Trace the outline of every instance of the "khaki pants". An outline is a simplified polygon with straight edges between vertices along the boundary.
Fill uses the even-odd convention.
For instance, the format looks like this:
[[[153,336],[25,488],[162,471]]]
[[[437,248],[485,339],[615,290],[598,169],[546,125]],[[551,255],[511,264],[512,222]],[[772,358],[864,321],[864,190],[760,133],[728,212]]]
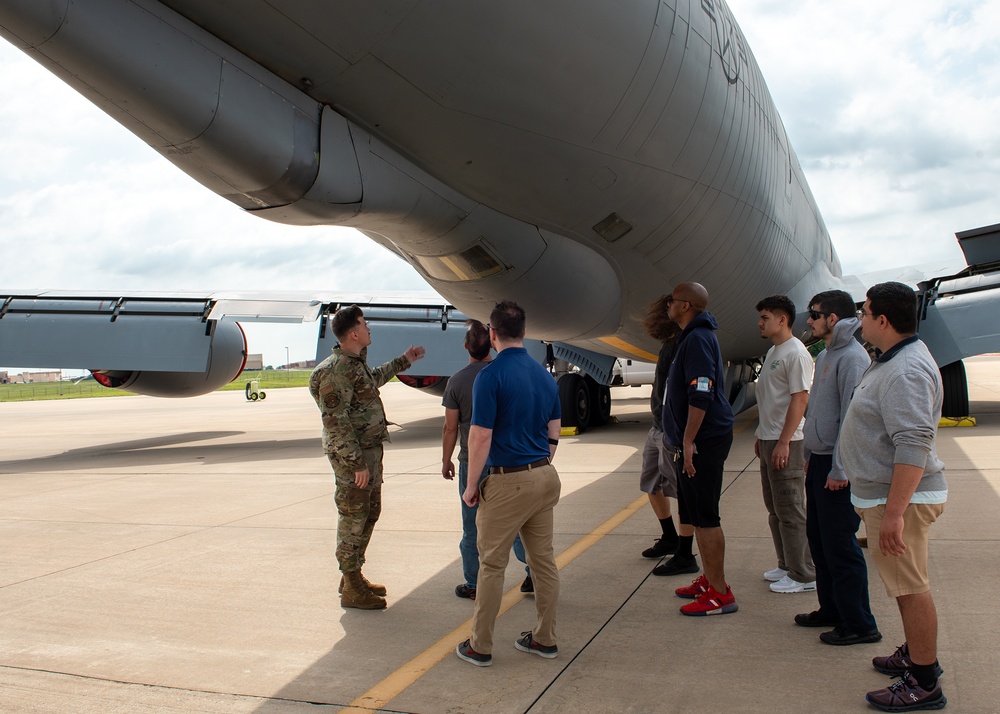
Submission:
[[[803,443],[801,439],[791,442],[787,468],[776,470],[771,465],[771,457],[778,441],[759,440],[760,469],[763,500],[769,516],[768,520],[779,567],[788,571],[789,577],[798,582],[813,582],[816,577],[807,539]]]
[[[490,475],[481,486],[477,519],[477,541],[480,563],[470,646],[477,652],[491,655],[493,647],[493,632],[504,589],[504,575],[515,536],[520,532],[535,589],[536,623],[532,630],[535,641],[546,646],[556,645],[555,618],[559,589],[559,577],[553,550],[553,509],[559,499],[561,487],[557,471],[550,465],[515,473]]]

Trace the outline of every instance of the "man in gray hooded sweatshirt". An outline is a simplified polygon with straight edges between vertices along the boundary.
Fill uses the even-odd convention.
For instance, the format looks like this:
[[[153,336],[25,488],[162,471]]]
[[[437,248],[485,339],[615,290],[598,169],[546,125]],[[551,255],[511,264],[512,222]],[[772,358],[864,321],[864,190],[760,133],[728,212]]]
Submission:
[[[831,645],[852,645],[882,640],[870,607],[866,561],[856,538],[860,518],[851,502],[851,491],[836,446],[852,394],[870,363],[869,355],[854,336],[861,325],[856,317],[854,299],[842,289],[818,293],[810,302],[808,324],[814,337],[825,340],[825,349],[817,356],[804,429],[803,445],[806,462],[807,536],[815,568],[819,610],[795,616],[795,623],[804,627],[834,627],[831,631],[820,633],[820,641]]]

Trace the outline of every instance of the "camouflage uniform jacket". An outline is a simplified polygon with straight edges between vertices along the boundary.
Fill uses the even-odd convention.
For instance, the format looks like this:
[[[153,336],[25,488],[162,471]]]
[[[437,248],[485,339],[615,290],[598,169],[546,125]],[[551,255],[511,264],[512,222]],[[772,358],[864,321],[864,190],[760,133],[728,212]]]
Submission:
[[[337,346],[332,350],[332,354],[315,368],[310,377],[309,389],[321,412],[323,424],[323,449],[354,472],[364,470],[365,466],[362,450],[370,448],[389,440],[387,425],[383,404],[379,396],[379,388],[399,372],[408,368],[411,364],[405,356],[398,357],[373,370],[366,363],[367,347],[358,356],[352,355]]]

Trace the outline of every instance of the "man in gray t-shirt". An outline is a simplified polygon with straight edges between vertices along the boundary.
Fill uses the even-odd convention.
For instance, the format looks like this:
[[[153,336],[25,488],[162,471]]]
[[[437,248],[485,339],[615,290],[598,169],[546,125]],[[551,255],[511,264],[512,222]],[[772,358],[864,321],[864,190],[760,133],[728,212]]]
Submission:
[[[468,438],[473,408],[473,384],[480,371],[491,361],[489,331],[480,321],[468,320],[464,346],[470,356],[470,363],[449,378],[442,401],[446,411],[443,438],[442,476],[449,480],[455,479],[455,471],[452,456],[457,442],[459,446],[459,496],[466,490],[468,479]],[[462,560],[464,582],[455,588],[456,596],[475,600],[479,568],[479,558],[477,546],[476,506],[470,507],[462,501],[463,534],[459,547]],[[526,562],[524,548],[518,535],[513,544],[514,555],[522,562]],[[521,587],[521,592],[534,592],[529,571]]]

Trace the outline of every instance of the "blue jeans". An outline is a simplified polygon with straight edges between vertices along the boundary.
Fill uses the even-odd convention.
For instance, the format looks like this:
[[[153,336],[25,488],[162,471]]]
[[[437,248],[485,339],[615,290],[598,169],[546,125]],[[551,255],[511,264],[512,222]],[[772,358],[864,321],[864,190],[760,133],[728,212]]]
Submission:
[[[467,586],[473,588],[477,587],[479,568],[479,556],[477,546],[477,534],[476,517],[478,506],[469,507],[461,498],[468,484],[468,463],[464,461],[459,461],[458,478],[458,484],[462,511],[463,533],[459,546],[463,568],[463,575]],[[513,551],[517,559],[522,563],[526,563],[525,551],[519,534],[513,542]],[[525,571],[530,577],[530,569],[526,566]]]

